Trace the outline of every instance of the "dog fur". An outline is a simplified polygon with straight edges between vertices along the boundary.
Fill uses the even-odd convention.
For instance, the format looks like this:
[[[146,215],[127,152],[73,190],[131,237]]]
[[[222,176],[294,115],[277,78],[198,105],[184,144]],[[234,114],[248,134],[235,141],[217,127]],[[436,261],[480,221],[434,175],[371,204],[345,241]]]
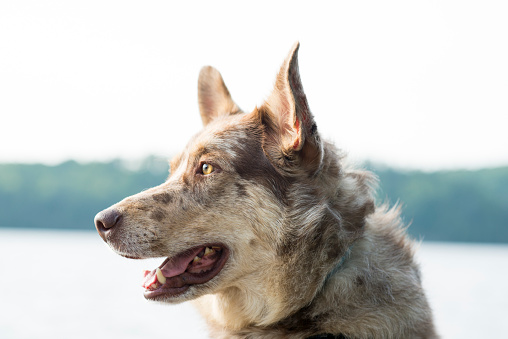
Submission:
[[[204,67],[200,73],[198,89],[200,110],[204,129],[190,140],[185,149],[171,160],[170,176],[163,184],[122,200],[96,216],[96,225],[109,211],[116,210],[115,226],[101,231],[101,236],[118,254],[132,258],[171,257],[201,244],[215,242],[224,244],[229,250],[228,260],[219,274],[206,283],[194,285],[180,295],[161,297],[159,301],[174,303],[192,300],[206,320],[214,338],[302,338],[322,334],[342,335],[347,338],[437,338],[431,312],[422,288],[419,268],[413,258],[414,244],[406,235],[399,208],[375,204],[373,193],[377,179],[370,172],[349,166],[344,155],[330,143],[321,139],[301,84],[297,59],[299,44],[293,46],[276,79],[274,90],[264,104],[249,113],[243,113],[232,99],[218,71],[211,67]],[[207,176],[200,172],[203,163],[212,164],[215,170]]]

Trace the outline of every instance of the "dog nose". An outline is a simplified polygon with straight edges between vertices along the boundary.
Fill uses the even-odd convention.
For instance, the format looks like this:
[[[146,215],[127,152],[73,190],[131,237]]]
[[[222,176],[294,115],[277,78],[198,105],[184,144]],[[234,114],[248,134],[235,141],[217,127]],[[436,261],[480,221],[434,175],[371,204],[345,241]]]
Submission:
[[[120,224],[122,216],[116,209],[107,209],[100,212],[95,216],[94,220],[96,228],[101,238],[105,241],[108,234],[112,228]]]

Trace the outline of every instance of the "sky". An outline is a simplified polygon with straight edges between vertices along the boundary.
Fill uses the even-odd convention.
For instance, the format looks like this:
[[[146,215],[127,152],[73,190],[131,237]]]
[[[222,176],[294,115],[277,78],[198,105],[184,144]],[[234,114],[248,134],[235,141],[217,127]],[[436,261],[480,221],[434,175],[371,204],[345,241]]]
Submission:
[[[295,41],[300,41],[299,64],[304,89],[321,134],[358,160],[368,160],[399,168],[427,170],[477,168],[508,165],[508,1],[256,1],[248,4],[238,1],[92,1],[0,1],[0,162],[14,162],[55,164],[71,158],[83,162],[109,160],[115,158],[138,159],[151,154],[168,157],[183,147],[191,136],[201,129],[197,100],[197,78],[202,65],[212,65],[220,71],[235,101],[247,112],[262,104],[271,91],[278,69]]]

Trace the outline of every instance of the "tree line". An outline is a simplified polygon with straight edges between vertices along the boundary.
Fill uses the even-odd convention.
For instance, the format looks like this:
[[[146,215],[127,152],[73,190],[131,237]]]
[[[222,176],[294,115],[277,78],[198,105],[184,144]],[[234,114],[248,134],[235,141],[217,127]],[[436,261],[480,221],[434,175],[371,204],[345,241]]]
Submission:
[[[74,161],[68,161],[55,166],[36,164],[0,164],[0,227],[27,228],[77,229],[94,230],[93,219],[97,212],[128,196],[162,183],[168,175],[167,161],[151,156],[134,165],[120,160],[81,164]],[[408,232],[418,239],[438,241],[485,242],[508,243],[508,167],[467,171],[441,171],[429,173],[417,171],[404,171],[367,164],[378,176],[380,180],[377,196],[377,202],[400,203],[403,207],[403,216],[409,227]]]

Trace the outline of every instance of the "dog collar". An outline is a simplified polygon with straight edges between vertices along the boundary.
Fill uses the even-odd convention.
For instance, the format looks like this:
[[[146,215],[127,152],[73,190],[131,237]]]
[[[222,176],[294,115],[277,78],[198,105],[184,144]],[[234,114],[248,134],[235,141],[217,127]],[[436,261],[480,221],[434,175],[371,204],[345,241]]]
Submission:
[[[345,253],[331,271],[326,276],[322,286],[324,287],[330,278],[338,272],[343,267],[344,263],[350,256],[352,249],[353,245],[350,245],[347,249]]]
[[[334,267],[327,275],[323,283],[322,288],[324,288],[324,287],[330,278],[334,275],[342,268],[344,263],[349,257],[350,256],[353,245],[349,246],[345,253]],[[321,334],[315,335],[305,338],[308,339],[347,339],[347,337],[342,334],[336,334],[325,333]]]

